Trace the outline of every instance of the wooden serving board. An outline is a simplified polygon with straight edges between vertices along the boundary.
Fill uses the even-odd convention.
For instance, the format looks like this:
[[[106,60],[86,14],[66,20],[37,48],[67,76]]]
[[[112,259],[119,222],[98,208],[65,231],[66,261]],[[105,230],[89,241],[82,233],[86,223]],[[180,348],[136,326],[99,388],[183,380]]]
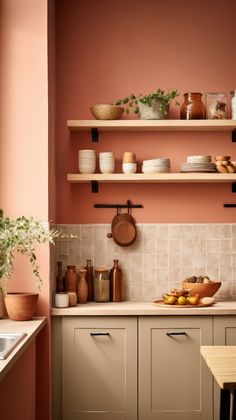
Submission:
[[[164,301],[160,300],[157,300],[152,303],[154,304],[161,307],[181,308],[191,308],[204,307],[208,307],[214,305],[214,301],[213,303],[206,304],[200,303],[197,305],[186,304],[186,305],[175,304],[171,305],[169,304],[165,304]]]

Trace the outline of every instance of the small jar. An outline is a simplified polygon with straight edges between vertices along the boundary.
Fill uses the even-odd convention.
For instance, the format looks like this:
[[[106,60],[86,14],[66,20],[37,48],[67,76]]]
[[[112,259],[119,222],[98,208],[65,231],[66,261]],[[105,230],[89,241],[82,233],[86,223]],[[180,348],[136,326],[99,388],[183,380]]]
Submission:
[[[94,284],[94,301],[97,302],[109,302],[110,300],[110,286],[109,273],[109,269],[105,267],[97,267],[96,269],[95,267]]]
[[[184,120],[201,119],[205,119],[206,117],[206,110],[204,105],[201,99],[202,98],[202,94],[198,92],[189,92],[184,94],[184,101],[180,109],[180,118]]]
[[[236,120],[236,90],[235,90],[231,92],[232,97],[231,100],[231,118],[234,120]]]
[[[210,119],[226,119],[227,117],[227,97],[226,93],[219,92],[215,92],[213,93],[207,93],[206,96],[207,114],[207,118]]]
[[[55,307],[62,308],[68,307],[69,305],[69,297],[68,293],[62,292],[60,293],[55,293]]]

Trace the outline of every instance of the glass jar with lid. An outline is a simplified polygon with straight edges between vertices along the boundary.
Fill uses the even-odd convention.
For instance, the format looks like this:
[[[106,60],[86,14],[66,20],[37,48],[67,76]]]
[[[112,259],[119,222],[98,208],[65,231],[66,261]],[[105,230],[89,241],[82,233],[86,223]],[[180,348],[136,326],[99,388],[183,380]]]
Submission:
[[[97,267],[96,269],[95,267],[94,284],[94,301],[97,302],[109,302],[110,300],[110,285],[109,272],[109,268],[105,267]]]
[[[227,94],[222,92],[215,92],[213,93],[211,92],[206,94],[207,115],[208,120],[209,119],[226,119],[227,117]]]
[[[184,120],[201,119],[205,119],[206,117],[206,111],[205,106],[202,101],[202,94],[198,92],[189,92],[184,94],[184,101],[180,109],[180,118]]]

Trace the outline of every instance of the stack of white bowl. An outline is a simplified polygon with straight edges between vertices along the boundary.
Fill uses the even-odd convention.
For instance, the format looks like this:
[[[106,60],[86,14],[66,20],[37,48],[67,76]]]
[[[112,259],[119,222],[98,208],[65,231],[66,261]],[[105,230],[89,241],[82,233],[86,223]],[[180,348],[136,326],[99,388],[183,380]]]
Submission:
[[[78,155],[78,164],[79,172],[83,174],[86,174],[95,173],[96,167],[96,151],[94,150],[79,150]]]
[[[115,169],[115,160],[114,153],[112,152],[103,152],[99,153],[99,168],[101,173],[106,174],[113,173]]]
[[[142,172],[147,174],[158,173],[169,173],[170,171],[170,159],[168,158],[156,158],[158,159],[144,160],[143,163],[142,168]]]

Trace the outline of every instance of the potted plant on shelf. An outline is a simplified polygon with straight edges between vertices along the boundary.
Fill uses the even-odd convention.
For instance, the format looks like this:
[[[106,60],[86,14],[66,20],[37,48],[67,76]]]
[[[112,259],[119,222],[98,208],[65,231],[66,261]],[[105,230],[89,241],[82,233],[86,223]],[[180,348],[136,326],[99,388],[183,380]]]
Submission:
[[[10,277],[14,270],[14,256],[16,252],[27,256],[32,267],[32,271],[38,288],[40,291],[42,284],[42,279],[40,273],[40,269],[37,263],[35,249],[37,244],[49,242],[54,244],[54,238],[59,235],[56,229],[50,229],[42,222],[31,217],[22,216],[15,219],[11,219],[8,217],[4,217],[2,208],[0,211],[0,288],[1,296],[4,296],[6,308],[9,318],[16,320],[30,320],[35,313],[38,296],[36,293],[7,293],[6,279]]]
[[[175,98],[180,94],[177,90],[165,91],[158,88],[157,90],[153,92],[146,95],[141,95],[137,96],[133,94],[122,99],[116,100],[115,105],[125,105],[125,111],[127,114],[131,112],[139,115],[140,119],[163,119],[167,118],[169,112],[169,108],[172,101]],[[175,104],[179,106],[180,105],[178,101],[175,101]]]

